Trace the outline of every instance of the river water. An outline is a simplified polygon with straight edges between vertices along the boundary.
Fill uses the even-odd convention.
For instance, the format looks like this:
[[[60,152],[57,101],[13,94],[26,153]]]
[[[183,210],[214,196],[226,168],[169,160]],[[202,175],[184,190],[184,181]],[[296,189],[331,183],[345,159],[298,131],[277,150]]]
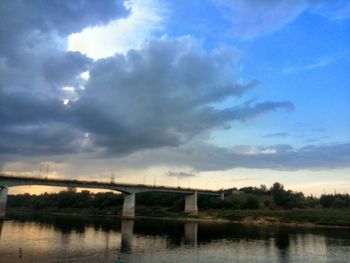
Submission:
[[[221,262],[262,263],[285,262],[292,263],[323,262],[346,263],[350,262],[350,229],[313,228],[304,228],[273,226],[252,226],[230,223],[187,223],[175,221],[141,219],[134,221],[124,221],[111,217],[86,217],[66,216],[18,215],[0,223],[0,262],[8,263],[25,262],[45,263],[50,262],[115,262],[119,256],[122,262],[182,262],[198,262],[205,263]]]

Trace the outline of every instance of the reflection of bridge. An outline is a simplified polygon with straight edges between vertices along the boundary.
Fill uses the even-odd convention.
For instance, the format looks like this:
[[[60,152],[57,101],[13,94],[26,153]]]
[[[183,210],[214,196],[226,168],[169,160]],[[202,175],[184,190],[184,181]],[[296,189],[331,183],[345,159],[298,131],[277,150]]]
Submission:
[[[129,253],[132,251],[132,247],[134,232],[134,228],[135,220],[123,219],[121,222],[121,227],[120,231],[121,235],[121,244],[120,251],[123,253]],[[184,222],[184,244],[189,245],[195,247],[197,246],[198,224],[197,222]],[[4,221],[0,219],[0,241],[1,239],[1,235],[4,223]],[[6,226],[6,221],[5,224]]]
[[[97,189],[102,189],[118,191],[124,194],[124,200],[122,216],[125,218],[135,218],[135,194],[143,192],[154,192],[177,193],[185,195],[185,213],[198,214],[197,197],[198,194],[224,197],[224,192],[220,191],[206,190],[201,189],[187,188],[144,185],[140,184],[107,183],[94,181],[71,180],[65,179],[48,179],[28,177],[4,175],[0,174],[0,218],[6,217],[5,216],[8,188],[17,186],[32,185],[52,186],[61,187],[88,188]]]

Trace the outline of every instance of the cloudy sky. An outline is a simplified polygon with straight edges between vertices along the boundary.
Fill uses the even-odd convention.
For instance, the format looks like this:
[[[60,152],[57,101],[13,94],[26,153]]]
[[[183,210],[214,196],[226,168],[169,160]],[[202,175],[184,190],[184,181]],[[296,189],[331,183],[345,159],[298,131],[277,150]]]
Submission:
[[[2,172],[26,175],[90,179],[110,181],[112,173],[116,181],[123,182],[213,188],[270,185],[277,180],[290,189],[316,194],[324,192],[350,192],[350,3],[346,0],[245,0],[170,1],[144,0],[118,1],[5,0],[0,2],[0,168]],[[50,191],[57,189],[32,186],[12,189],[11,193]]]

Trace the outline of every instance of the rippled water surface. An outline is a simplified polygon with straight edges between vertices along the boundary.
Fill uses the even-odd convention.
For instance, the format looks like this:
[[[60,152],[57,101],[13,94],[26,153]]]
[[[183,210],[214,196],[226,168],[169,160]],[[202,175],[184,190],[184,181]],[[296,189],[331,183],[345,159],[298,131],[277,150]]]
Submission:
[[[90,217],[46,216],[20,216],[11,216],[9,220],[0,223],[0,262],[8,263],[17,262],[115,262],[120,255],[122,262],[238,262],[246,263],[299,262],[337,262],[345,263],[350,262],[350,229],[308,229],[304,228],[248,226],[230,223],[187,223],[170,221],[152,220],[121,221],[116,218]]]

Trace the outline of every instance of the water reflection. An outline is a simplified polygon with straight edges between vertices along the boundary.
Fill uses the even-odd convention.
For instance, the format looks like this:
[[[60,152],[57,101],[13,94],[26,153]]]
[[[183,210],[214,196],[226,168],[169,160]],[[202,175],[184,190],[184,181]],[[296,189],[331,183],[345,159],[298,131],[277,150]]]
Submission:
[[[4,221],[0,220],[0,241],[1,239],[1,235],[3,227],[3,222]]]
[[[185,232],[184,233],[185,243],[188,244],[193,245],[191,246],[196,246],[197,244],[198,225],[198,223],[194,222],[193,222],[186,222],[184,225]]]
[[[299,262],[346,262],[350,255],[350,229],[305,229],[273,226],[265,227],[227,223],[205,223],[152,220],[122,220],[111,217],[84,217],[36,215],[31,216],[17,215],[11,216],[11,220],[0,223],[0,262],[114,262],[119,255],[123,262],[254,262],[286,262],[290,263]],[[18,251],[20,247],[24,248],[22,261],[18,261]]]
[[[287,263],[289,262],[289,250],[288,252],[290,245],[289,234],[287,230],[288,229],[281,228],[283,229],[279,229],[276,235],[275,241],[275,245],[278,250],[280,262]]]
[[[134,220],[122,220],[121,225],[121,252],[126,253],[130,253],[132,248],[132,242],[134,226]]]

